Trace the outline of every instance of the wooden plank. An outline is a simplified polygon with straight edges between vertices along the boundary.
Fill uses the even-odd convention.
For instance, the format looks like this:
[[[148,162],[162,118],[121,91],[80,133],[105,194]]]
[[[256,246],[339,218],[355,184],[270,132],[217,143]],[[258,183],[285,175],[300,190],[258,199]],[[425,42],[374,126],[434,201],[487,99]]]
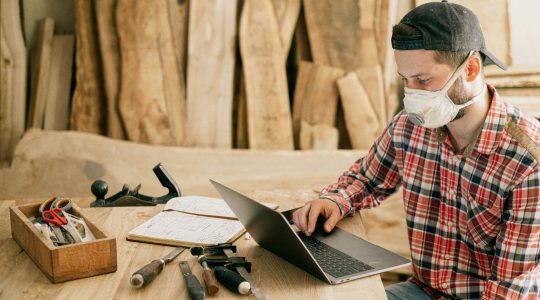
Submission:
[[[43,124],[44,112],[46,104],[46,99],[48,92],[50,59],[54,28],[54,20],[50,18],[46,18],[41,21],[39,31],[37,44],[34,55],[34,59],[32,69],[31,88],[27,126],[43,128]]]
[[[163,67],[164,85],[164,92],[170,125],[176,145],[184,146],[186,143],[186,88],[181,63],[178,59],[177,49],[175,49],[171,20],[167,17],[171,16],[168,11],[170,8],[166,0],[158,0],[157,21],[157,25],[159,36],[157,41],[160,52],[160,58]]]
[[[490,77],[485,80],[497,88],[525,88],[540,87],[540,73],[536,74],[518,75],[504,76]]]
[[[540,87],[534,87],[530,88],[498,88],[497,91],[501,96],[540,96]]]
[[[293,149],[292,125],[285,68],[285,61],[283,57],[278,25],[272,10],[272,3],[268,0],[246,0],[244,5],[240,23],[240,47],[244,70],[244,76],[246,88],[248,120],[248,135],[251,149]]]
[[[313,126],[302,119],[300,127],[299,149],[303,150],[336,150],[338,146],[339,133],[337,128],[323,124],[318,124]]]
[[[540,68],[540,58],[536,49],[540,49],[540,24],[540,19],[536,18],[540,9],[540,1],[534,0],[522,0],[520,1],[507,1],[508,5],[509,22],[510,28],[509,32],[510,40],[510,51],[512,58],[512,64],[509,69],[516,67],[520,68],[525,67],[529,68],[532,67]],[[492,69],[498,69],[496,66]]]
[[[396,65],[390,41],[392,33],[392,29],[396,22],[398,9],[398,0],[379,0],[381,7],[381,16],[379,26],[378,50],[379,54],[379,59],[383,75],[384,87],[386,103],[387,121],[391,120],[399,104],[396,94],[397,83],[398,77],[395,75],[397,74]]]
[[[44,129],[53,130],[67,130],[69,126],[69,113],[71,86],[73,67],[74,35],[55,35],[53,39],[50,63],[49,78],[49,85],[44,118]]]
[[[508,70],[503,70],[499,68],[488,68],[484,70],[486,78],[497,77],[521,76],[530,75],[539,75],[540,73],[540,67],[513,67],[509,66]]]
[[[326,0],[304,0],[304,10],[310,45],[314,62],[340,68],[346,71],[350,71],[360,66],[361,59],[359,51],[362,39],[361,34],[360,2],[364,2],[357,0],[344,0],[340,1]]]
[[[510,45],[510,27],[508,5],[508,0],[477,0],[473,1],[467,0],[454,0],[452,3],[460,4],[470,9],[477,15],[483,30],[486,42],[486,46],[495,56],[508,65],[512,65],[512,55]],[[430,2],[440,2],[436,0],[416,0],[415,2],[416,6]],[[493,22],[493,20],[497,20],[497,22]]]
[[[360,37],[360,50],[354,54],[359,55],[359,67],[371,67],[379,65],[379,55],[375,35],[376,21],[375,23],[376,5],[376,0],[365,0],[359,1],[360,7],[360,28],[361,32]]]
[[[387,123],[387,113],[385,95],[382,71],[379,65],[376,65],[371,67],[363,67],[356,69],[356,73],[360,81],[364,87],[369,99],[376,114],[378,120],[379,128],[379,133],[386,127]]]
[[[304,9],[302,6],[295,31],[294,38],[295,54],[294,52],[295,58],[295,65],[299,66],[301,61],[312,61],[311,51],[309,41],[306,25],[305,17],[304,13]]]
[[[249,141],[247,123],[247,104],[245,87],[244,74],[242,70],[240,69],[239,85],[238,89],[237,102],[237,115],[236,122],[237,120],[236,135],[236,148],[245,149],[249,149]]]
[[[293,36],[296,26],[301,6],[301,0],[272,0],[272,4],[274,8],[275,14],[280,32],[280,37],[283,49],[283,53],[285,58],[287,57],[290,49]]]
[[[379,133],[380,125],[374,108],[369,100],[368,94],[365,88],[358,79],[356,72],[352,72],[337,80],[337,83],[344,111],[345,120],[352,145],[354,149],[369,149],[372,145]]]
[[[336,68],[308,62],[301,62],[297,78],[294,96],[293,113],[293,124],[295,141],[299,141],[300,132],[302,121],[306,121],[310,126],[323,125],[334,127],[336,123],[336,116],[338,101],[338,92],[336,84],[336,80],[344,74],[343,70]]]
[[[517,107],[527,114],[535,118],[540,119],[540,93],[535,96],[515,96],[513,95],[503,96],[503,99],[509,103],[510,103]]]
[[[106,133],[106,102],[102,82],[101,58],[99,53],[95,19],[94,7],[91,0],[75,0],[76,42],[76,86],[72,100],[70,126],[72,130],[102,134]]]
[[[27,85],[27,53],[23,37],[21,25],[19,0],[2,0],[0,3],[0,26],[4,29],[1,29],[6,48],[5,53],[11,53],[10,68],[11,83],[9,89],[10,97],[3,97],[0,102],[9,101],[11,108],[9,111],[3,109],[1,114],[9,114],[10,122],[9,128],[10,138],[5,140],[3,135],[1,145],[7,145],[6,149],[8,149],[4,158],[10,161],[15,146],[22,136],[24,132],[26,124],[26,105],[27,101],[26,97]],[[2,87],[0,94],[7,92],[7,88]],[[5,115],[2,118],[3,122],[8,122]]]
[[[187,63],[188,41],[189,6],[190,0],[168,0],[169,21],[171,26],[171,32],[177,58],[181,72],[181,77],[184,82],[187,77]]]
[[[114,12],[116,4],[116,0],[99,0],[95,2],[96,18],[101,56],[103,65],[103,71],[104,87],[106,96],[107,110],[107,135],[114,138],[121,139],[126,139],[126,134],[121,119],[118,106],[119,78],[120,74],[120,57],[116,27],[114,16]]]
[[[185,137],[185,102],[184,85],[180,78],[179,68],[174,49],[168,19],[167,4],[165,0],[159,1],[151,1],[117,0],[116,18],[121,56],[121,82],[119,98],[119,105],[120,113],[130,140],[154,144],[175,145],[183,145]]]
[[[226,148],[232,148],[232,119],[233,85],[236,51],[236,29],[237,23],[236,14],[237,2],[233,1],[198,0],[190,3],[188,57],[187,104],[187,145],[193,147]]]
[[[0,104],[0,169],[11,160],[14,145],[11,144],[13,136],[12,108],[14,100],[12,95],[13,91],[13,55],[9,48],[4,28],[2,24],[0,24]]]

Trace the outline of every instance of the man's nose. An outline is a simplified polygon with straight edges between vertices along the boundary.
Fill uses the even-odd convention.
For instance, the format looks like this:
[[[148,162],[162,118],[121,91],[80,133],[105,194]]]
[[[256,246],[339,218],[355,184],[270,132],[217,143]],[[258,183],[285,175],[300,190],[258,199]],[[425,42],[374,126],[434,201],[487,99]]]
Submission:
[[[417,83],[416,84],[414,80],[410,80],[412,81],[404,81],[404,86],[410,89],[422,89],[421,85]]]

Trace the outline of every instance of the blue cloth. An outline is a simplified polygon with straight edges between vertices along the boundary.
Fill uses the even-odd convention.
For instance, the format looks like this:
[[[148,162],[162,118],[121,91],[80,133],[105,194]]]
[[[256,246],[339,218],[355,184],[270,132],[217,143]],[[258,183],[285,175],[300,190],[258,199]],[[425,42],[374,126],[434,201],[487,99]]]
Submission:
[[[391,285],[385,288],[386,293],[388,300],[432,300],[417,284],[407,281],[396,284]]]

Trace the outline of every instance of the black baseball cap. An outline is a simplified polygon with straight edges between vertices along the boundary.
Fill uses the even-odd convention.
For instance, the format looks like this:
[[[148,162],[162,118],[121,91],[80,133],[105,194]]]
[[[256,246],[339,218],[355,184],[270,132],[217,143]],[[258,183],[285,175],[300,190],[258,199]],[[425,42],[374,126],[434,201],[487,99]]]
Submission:
[[[463,6],[443,0],[442,2],[432,2],[421,5],[415,8],[408,13],[401,19],[400,23],[406,24],[415,28],[423,34],[415,38],[402,39],[392,36],[392,48],[398,50],[414,50],[419,49],[449,51],[477,51],[483,54],[484,60],[484,65],[489,65],[494,64],[506,71],[507,66],[486,49],[485,42],[482,29],[477,17],[471,10]]]

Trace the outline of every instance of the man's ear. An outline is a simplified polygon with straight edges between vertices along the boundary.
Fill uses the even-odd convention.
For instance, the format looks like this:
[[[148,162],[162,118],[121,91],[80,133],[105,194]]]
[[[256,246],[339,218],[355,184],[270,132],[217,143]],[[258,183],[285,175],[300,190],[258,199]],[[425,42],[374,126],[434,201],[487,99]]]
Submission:
[[[466,67],[465,69],[466,73],[466,80],[467,82],[471,82],[475,80],[480,75],[482,68],[482,64],[480,56],[477,52],[470,57]]]

